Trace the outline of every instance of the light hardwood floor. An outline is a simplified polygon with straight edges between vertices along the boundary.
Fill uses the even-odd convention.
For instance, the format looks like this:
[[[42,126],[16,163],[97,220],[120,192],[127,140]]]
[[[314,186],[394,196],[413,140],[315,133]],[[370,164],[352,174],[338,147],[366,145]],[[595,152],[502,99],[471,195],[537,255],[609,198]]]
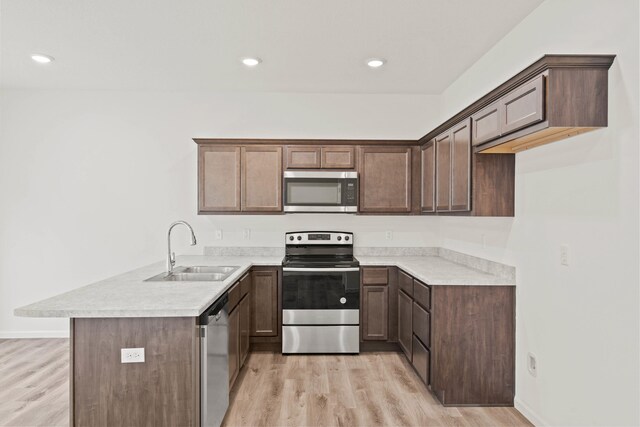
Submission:
[[[225,426],[429,426],[517,426],[532,425],[513,408],[446,408],[437,403],[399,353],[365,353],[358,356],[286,356],[264,352],[257,352],[250,355],[232,391],[230,407],[224,422]],[[18,340],[0,340],[0,426],[68,426],[68,403],[69,399],[68,378],[68,339],[22,339]]]

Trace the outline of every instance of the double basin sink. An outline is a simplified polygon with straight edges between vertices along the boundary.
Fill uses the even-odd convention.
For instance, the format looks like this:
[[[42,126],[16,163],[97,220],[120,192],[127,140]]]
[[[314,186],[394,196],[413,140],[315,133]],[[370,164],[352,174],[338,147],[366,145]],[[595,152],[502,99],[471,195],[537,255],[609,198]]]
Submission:
[[[239,268],[239,266],[193,266],[185,267],[181,266],[179,267],[175,267],[171,273],[164,272],[145,280],[154,282],[159,281],[163,282],[170,281],[223,281]]]

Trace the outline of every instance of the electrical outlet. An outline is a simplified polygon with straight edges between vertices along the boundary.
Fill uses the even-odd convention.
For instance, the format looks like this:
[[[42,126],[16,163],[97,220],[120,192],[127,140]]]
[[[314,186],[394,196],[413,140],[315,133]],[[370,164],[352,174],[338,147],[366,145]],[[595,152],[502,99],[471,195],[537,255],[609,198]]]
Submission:
[[[393,232],[391,231],[386,231],[385,236],[387,241],[388,240],[392,240],[393,238]]]
[[[529,373],[534,377],[538,376],[537,375],[537,361],[536,356],[532,353],[528,353],[527,358],[527,366]]]
[[[121,348],[121,363],[145,363],[145,348]]]
[[[222,240],[223,238],[223,234],[222,230],[216,230],[215,233],[215,239],[218,240]]]
[[[243,231],[243,239],[247,240],[250,239],[251,235],[251,230],[247,228],[246,227]]]
[[[569,249],[568,245],[565,244],[560,246],[560,264],[564,266],[569,266]]]

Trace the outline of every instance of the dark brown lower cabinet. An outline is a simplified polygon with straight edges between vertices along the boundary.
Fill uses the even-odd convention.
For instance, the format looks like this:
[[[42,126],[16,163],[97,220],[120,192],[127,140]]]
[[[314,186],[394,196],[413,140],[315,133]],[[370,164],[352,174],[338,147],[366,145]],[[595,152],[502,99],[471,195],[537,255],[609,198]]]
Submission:
[[[429,380],[430,358],[429,351],[416,336],[412,336],[412,364],[419,376],[425,384],[429,384]]]
[[[70,366],[71,370],[70,397],[70,426],[142,425],[163,426],[199,426],[199,344],[197,318],[191,317],[180,318],[157,317],[153,318],[71,318]],[[145,363],[121,363],[121,348],[145,348]]]
[[[278,308],[278,269],[270,267],[261,267],[252,269],[251,278],[251,326],[250,337],[276,337],[279,335]]]
[[[362,325],[362,340],[379,341],[387,341],[388,337],[388,285],[380,286],[363,286],[362,291],[362,313],[363,318]]]
[[[397,295],[398,317],[397,330],[399,346],[419,376],[445,406],[513,406],[515,386],[515,288],[511,286],[429,286],[398,270],[399,289]]]
[[[249,353],[250,347],[250,339],[251,317],[250,294],[247,294],[238,306],[240,321],[239,320],[240,328],[239,356],[240,366],[243,366]]]
[[[228,326],[228,360],[229,382],[230,389],[232,387],[239,372],[240,366],[240,348],[239,344],[240,338],[240,313],[239,306],[237,306],[229,313]]]
[[[398,292],[398,343],[406,356],[411,362],[412,358],[412,298],[400,289]]]
[[[431,345],[430,349],[431,363],[430,382],[432,391],[445,406],[469,405],[485,406],[513,406],[515,387],[515,287],[509,286],[431,286]]]

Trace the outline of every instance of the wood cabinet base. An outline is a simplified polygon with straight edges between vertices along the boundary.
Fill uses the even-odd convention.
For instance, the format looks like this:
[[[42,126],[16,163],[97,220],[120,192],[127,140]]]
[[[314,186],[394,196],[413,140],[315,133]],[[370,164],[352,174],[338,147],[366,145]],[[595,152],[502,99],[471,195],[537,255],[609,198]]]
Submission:
[[[196,318],[84,318],[71,320],[70,426],[142,425],[165,426],[199,426],[199,339],[197,333]],[[121,348],[145,348],[145,363],[121,363]]]

